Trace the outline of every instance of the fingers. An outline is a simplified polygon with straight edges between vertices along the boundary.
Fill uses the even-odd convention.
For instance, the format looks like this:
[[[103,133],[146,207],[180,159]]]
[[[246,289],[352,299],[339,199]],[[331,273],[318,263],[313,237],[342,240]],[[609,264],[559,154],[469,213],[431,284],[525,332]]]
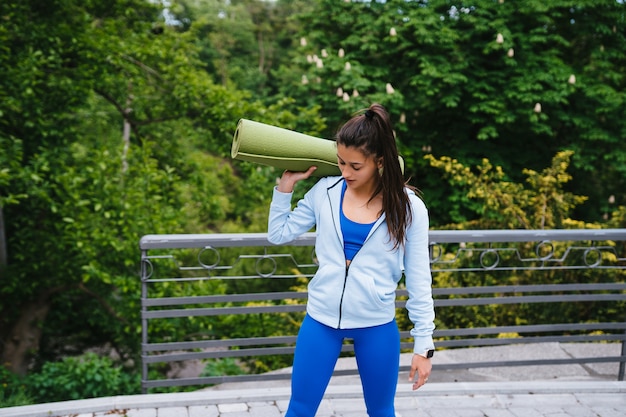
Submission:
[[[412,389],[415,390],[416,390],[425,385],[428,380],[428,376],[426,375],[418,374],[418,378],[413,383]]]
[[[432,368],[431,360],[423,357],[419,355],[414,355],[412,361],[411,365],[411,369],[409,373],[409,381],[413,383],[412,389],[417,390],[426,383],[431,372]],[[417,379],[414,378],[417,376]]]
[[[317,168],[316,166],[311,166],[305,171],[297,174],[300,174],[296,176],[300,177],[299,180],[309,178],[312,174]]]
[[[425,385],[428,380],[428,377],[424,375],[419,375],[417,379],[413,384],[412,389],[415,390],[416,390]]]
[[[317,168],[316,166],[311,166],[305,171],[290,171],[288,170],[284,171],[278,185],[278,190],[282,192],[292,192],[296,182],[309,178],[312,174]]]

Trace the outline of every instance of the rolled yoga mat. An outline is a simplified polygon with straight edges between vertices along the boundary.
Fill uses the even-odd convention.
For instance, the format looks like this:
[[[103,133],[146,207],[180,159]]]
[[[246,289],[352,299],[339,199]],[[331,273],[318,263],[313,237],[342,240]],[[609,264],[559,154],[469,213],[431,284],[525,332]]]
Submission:
[[[318,138],[293,131],[245,119],[241,119],[238,123],[233,139],[231,154],[232,158],[275,167],[283,170],[300,171],[305,171],[314,164],[317,168],[313,175],[320,176],[340,175],[337,161],[336,142],[332,140]]]
[[[336,144],[334,140],[318,138],[293,131],[241,118],[234,134],[231,152],[231,158],[271,166],[284,170],[299,171],[305,171],[314,164],[318,168],[312,175],[320,177],[324,176],[341,175],[337,160]],[[403,158],[400,158],[401,169],[404,170]]]

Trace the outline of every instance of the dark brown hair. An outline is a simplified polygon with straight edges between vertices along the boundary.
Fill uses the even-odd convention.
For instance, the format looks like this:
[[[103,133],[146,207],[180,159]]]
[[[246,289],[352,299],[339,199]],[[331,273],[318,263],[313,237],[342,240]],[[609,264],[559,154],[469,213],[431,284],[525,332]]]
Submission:
[[[382,158],[382,169],[377,186],[371,198],[381,193],[383,198],[383,213],[385,213],[389,235],[394,242],[394,248],[404,244],[406,236],[406,229],[412,220],[412,214],[409,198],[405,189],[406,185],[401,167],[393,128],[389,114],[382,105],[374,103],[368,109],[362,110],[345,123],[338,131],[336,135],[337,144],[361,150],[368,157]]]

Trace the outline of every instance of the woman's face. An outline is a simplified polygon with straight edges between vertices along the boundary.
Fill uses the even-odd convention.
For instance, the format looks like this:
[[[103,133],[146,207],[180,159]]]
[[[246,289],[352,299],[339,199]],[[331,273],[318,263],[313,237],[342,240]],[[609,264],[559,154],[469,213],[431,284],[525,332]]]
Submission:
[[[338,164],[343,177],[346,181],[348,186],[354,189],[368,189],[375,186],[379,178],[379,168],[382,167],[382,158],[377,158],[374,156],[366,156],[361,149],[353,147],[347,147],[341,144],[337,144],[337,148]]]

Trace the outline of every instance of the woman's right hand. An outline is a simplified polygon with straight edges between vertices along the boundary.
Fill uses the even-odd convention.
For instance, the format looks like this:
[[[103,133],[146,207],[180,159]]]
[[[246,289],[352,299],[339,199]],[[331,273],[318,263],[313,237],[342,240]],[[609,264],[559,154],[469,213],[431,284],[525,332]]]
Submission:
[[[309,178],[312,174],[317,168],[316,166],[311,166],[308,170],[304,171],[292,171],[286,170],[281,177],[277,186],[278,191],[286,193],[290,193],[293,191],[295,184],[299,181]]]

